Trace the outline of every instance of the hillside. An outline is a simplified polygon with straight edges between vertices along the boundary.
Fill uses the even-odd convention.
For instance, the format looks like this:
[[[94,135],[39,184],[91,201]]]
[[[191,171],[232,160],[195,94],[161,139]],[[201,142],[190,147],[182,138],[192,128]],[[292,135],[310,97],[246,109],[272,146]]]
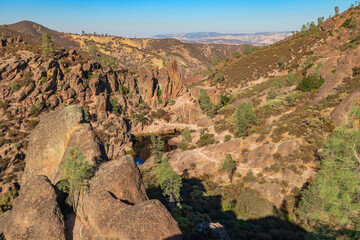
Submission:
[[[183,42],[193,43],[212,44],[221,44],[240,45],[244,44],[257,45],[269,45],[281,40],[291,35],[291,32],[272,32],[256,33],[244,34],[246,33],[238,34],[227,34],[212,32],[197,32],[193,33],[189,33],[167,34],[155,35],[154,38],[161,38],[159,39],[168,38],[173,38],[179,40]]]
[[[205,70],[213,58],[229,56],[235,51],[241,52],[244,46],[228,45],[214,44],[210,45],[185,43],[174,39],[134,39],[118,37],[109,37],[89,35],[72,35],[74,41],[78,42],[83,50],[89,49],[90,45],[96,45],[101,52],[112,56],[116,57],[123,66],[130,68],[148,68],[153,66],[161,68],[168,62],[175,59],[180,65],[182,70],[187,74],[198,72]]]
[[[77,48],[78,44],[75,43],[77,42],[72,41],[67,34],[56,31],[45,27],[37,23],[29,21],[22,21],[17,23],[11,24],[8,25],[8,28],[20,33],[23,34],[31,36],[37,39],[41,39],[42,34],[46,32],[49,32],[54,42],[58,44],[63,47],[70,48]]]

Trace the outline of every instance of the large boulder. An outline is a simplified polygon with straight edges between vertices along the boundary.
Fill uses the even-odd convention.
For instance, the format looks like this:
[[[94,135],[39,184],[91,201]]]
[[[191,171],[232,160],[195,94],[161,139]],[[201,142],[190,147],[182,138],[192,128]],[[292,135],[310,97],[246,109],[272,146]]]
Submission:
[[[57,196],[54,188],[46,176],[35,176],[30,179],[22,186],[19,197],[14,200],[13,205],[13,209],[8,213],[6,226],[4,232],[5,239],[10,240],[17,240],[21,239],[34,240],[65,240],[65,230],[63,218],[57,200]]]
[[[88,230],[93,239],[168,239],[181,239],[181,233],[176,222],[164,206],[158,200],[148,200],[144,186],[142,182],[140,173],[131,156],[125,156],[119,159],[110,161],[102,164],[94,177],[92,178],[88,195],[84,196],[79,208],[78,214],[86,226],[90,226]]]
[[[28,152],[25,159],[26,165],[22,179],[22,184],[26,183],[31,177],[38,175],[46,175],[54,185],[59,178],[59,172],[61,164],[67,156],[67,153],[71,148],[78,147],[80,152],[84,154],[88,162],[93,163],[101,161],[102,156],[99,143],[89,124],[87,123],[83,123],[83,113],[82,106],[72,105],[45,115],[40,119],[40,123],[38,125],[29,136],[29,141]]]

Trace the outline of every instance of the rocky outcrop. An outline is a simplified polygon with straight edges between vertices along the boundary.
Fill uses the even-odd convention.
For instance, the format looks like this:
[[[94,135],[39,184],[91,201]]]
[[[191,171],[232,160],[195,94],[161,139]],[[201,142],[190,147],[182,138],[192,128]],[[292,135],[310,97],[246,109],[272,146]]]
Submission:
[[[14,202],[11,212],[0,219],[1,223],[6,221],[6,227],[0,230],[0,235],[3,230],[6,239],[45,239],[65,239],[65,231],[67,238],[82,239],[96,239],[100,240],[113,239],[182,239],[181,232],[176,221],[172,217],[165,207],[157,200],[149,200],[139,171],[132,156],[127,156],[104,163],[100,149],[100,145],[90,125],[83,122],[83,111],[81,106],[72,105],[45,115],[41,119],[39,124],[30,135],[29,148],[26,159],[26,165],[21,187],[20,195]],[[89,188],[85,191],[81,191],[77,200],[75,214],[66,215],[66,219],[74,219],[73,224],[67,220],[65,225],[59,205],[63,206],[64,198],[62,194],[58,197],[54,187],[58,182],[63,174],[63,168],[64,162],[74,147],[84,155],[85,160],[92,165],[98,166],[96,173],[89,181]]]
[[[59,180],[60,168],[61,164],[65,159],[69,150],[75,147],[79,148],[79,151],[85,155],[87,161],[93,164],[102,160],[102,157],[99,143],[89,124],[83,122],[83,113],[82,106],[72,105],[45,115],[41,118],[39,124],[32,132],[29,136],[29,149],[31,149],[26,156],[26,165],[22,179],[22,184],[26,183],[31,177],[38,175],[44,175],[48,177],[50,181],[54,184]]]
[[[346,121],[347,116],[348,117],[351,110],[355,105],[355,104],[359,103],[360,95],[360,90],[357,90],[353,92],[342,101],[330,114],[331,118],[333,121],[335,126],[339,126],[343,125]]]
[[[94,239],[169,239],[181,239],[181,233],[175,221],[163,205],[158,200],[148,200],[143,183],[142,184],[140,173],[131,156],[123,156],[125,157],[102,164],[91,182],[89,194],[85,196],[80,204],[80,210],[78,213],[85,225],[90,226],[87,230]]]
[[[65,240],[65,230],[63,218],[57,200],[57,196],[54,188],[48,179],[44,176],[35,176],[28,180],[22,187],[19,197],[14,200],[13,207],[7,218],[6,226],[4,230],[5,239],[10,240],[26,239],[31,240]]]

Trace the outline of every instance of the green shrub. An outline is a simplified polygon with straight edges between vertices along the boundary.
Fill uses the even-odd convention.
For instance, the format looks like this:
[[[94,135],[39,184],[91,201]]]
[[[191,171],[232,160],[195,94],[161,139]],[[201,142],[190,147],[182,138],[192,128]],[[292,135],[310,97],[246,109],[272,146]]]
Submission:
[[[10,83],[10,88],[12,92],[15,92],[19,90],[20,88],[20,86],[14,81]]]
[[[225,170],[227,173],[229,177],[230,182],[232,182],[232,178],[234,173],[236,169],[236,164],[231,155],[232,154],[226,154],[226,155],[225,159],[222,160],[219,165],[219,169],[221,170]]]
[[[252,53],[257,51],[258,49],[257,47],[253,46],[246,45],[243,52],[245,55],[248,55]]]
[[[216,73],[215,75],[215,79],[217,82],[221,82],[225,80],[224,74],[222,73]]]
[[[214,144],[215,142],[214,135],[212,134],[205,134],[201,136],[200,139],[197,144],[198,144],[199,147],[208,146],[206,145]]]
[[[34,117],[38,116],[41,112],[45,105],[45,103],[40,101],[40,100],[37,99],[34,105],[32,106],[30,110],[30,114]]]
[[[241,54],[237,51],[235,50],[232,55],[234,58],[240,58]]]
[[[129,93],[128,87],[127,89],[126,86],[122,84],[120,84],[118,88],[118,90],[121,94],[126,95]]]
[[[170,99],[169,102],[170,107],[171,106],[175,105],[176,102],[174,100]]]
[[[308,76],[310,77],[304,77],[297,87],[296,89],[301,91],[304,92],[305,92],[320,88],[325,81],[325,79],[320,77]]]
[[[230,141],[232,137],[230,136],[232,135],[226,135],[224,139],[225,142]]]
[[[288,86],[292,86],[298,83],[298,79],[296,78],[294,74],[288,74],[286,78],[286,85]]]
[[[237,132],[238,136],[244,137],[249,135],[248,129],[255,124],[257,124],[257,120],[253,107],[251,103],[241,103],[236,110],[235,115],[235,123],[234,127]]]
[[[89,182],[94,173],[94,167],[88,163],[85,159],[85,155],[81,153],[77,147],[76,147],[69,150],[69,156],[66,158],[62,167],[64,169],[64,173],[61,177],[61,181],[56,185],[59,189],[68,194],[67,202],[72,205],[76,213],[78,201],[78,196],[83,192],[88,190]]]
[[[215,58],[213,58],[211,62],[212,65],[215,66],[221,61],[221,58],[217,57]]]
[[[206,90],[202,89],[200,89],[199,98],[199,102],[200,106],[204,113],[209,114],[213,108],[213,105],[208,95]]]
[[[112,112],[115,114],[120,112],[120,107],[118,103],[116,98],[112,97],[110,99],[110,103],[112,107]]]
[[[4,212],[11,209],[12,207],[12,203],[14,199],[18,196],[18,191],[17,189],[13,189],[8,192],[0,198],[0,215]]]

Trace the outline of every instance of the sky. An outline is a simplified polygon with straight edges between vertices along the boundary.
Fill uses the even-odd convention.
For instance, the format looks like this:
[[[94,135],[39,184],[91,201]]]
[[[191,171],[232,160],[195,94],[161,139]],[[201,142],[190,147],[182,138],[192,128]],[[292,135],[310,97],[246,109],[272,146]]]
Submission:
[[[209,0],[205,1],[201,0],[180,0],[176,1],[170,0],[165,1],[133,0],[124,1],[120,0],[77,0],[65,0],[61,1],[49,0],[38,1],[34,0],[0,0],[0,24],[9,24],[25,20],[33,21],[51,29],[64,32],[79,33],[83,31],[88,33],[109,34],[127,37],[149,37],[159,34],[196,32],[245,33],[276,31],[293,31],[300,30],[302,24],[312,21],[316,22],[318,17],[322,16],[326,18],[330,15],[334,15],[334,7],[339,6],[341,12],[350,7],[356,1],[340,0],[257,0],[243,1]]]

